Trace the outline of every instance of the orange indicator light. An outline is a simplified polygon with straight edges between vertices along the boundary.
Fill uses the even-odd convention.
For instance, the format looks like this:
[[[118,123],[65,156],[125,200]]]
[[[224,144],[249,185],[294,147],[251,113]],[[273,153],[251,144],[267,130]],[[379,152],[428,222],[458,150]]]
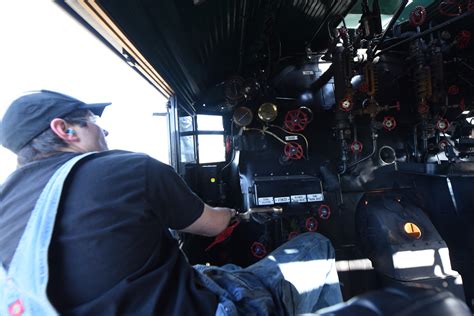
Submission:
[[[421,238],[422,234],[421,230],[416,224],[409,222],[404,225],[404,230],[406,234],[413,238],[417,239]]]

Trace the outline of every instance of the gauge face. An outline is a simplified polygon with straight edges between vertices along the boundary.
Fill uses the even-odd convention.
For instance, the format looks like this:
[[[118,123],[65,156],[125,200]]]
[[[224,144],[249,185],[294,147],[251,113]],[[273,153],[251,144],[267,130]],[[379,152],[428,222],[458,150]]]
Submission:
[[[260,85],[256,80],[252,79],[248,79],[244,81],[243,91],[247,100],[253,100],[258,94],[260,90]]]
[[[237,103],[244,98],[245,94],[243,88],[244,84],[244,80],[240,77],[231,77],[225,84],[225,91],[224,91],[226,99],[232,103]]]
[[[313,113],[311,109],[305,106],[301,106],[300,108],[299,106],[299,109],[306,113],[308,116],[308,123],[312,122],[313,118]]]
[[[244,127],[247,126],[252,122],[253,118],[253,114],[251,110],[249,108],[245,107],[238,107],[234,112],[233,116],[233,120],[236,125]]]
[[[263,103],[258,110],[258,118],[264,122],[271,122],[275,120],[277,116],[278,112],[277,107],[275,104],[271,103]]]

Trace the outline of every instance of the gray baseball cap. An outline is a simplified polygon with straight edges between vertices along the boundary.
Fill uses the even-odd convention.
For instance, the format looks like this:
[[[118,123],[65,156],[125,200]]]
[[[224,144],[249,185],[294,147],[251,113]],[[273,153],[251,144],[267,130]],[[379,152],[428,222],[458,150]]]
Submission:
[[[45,90],[40,90],[24,95],[13,101],[5,113],[0,124],[0,143],[6,148],[16,153],[37,136],[49,128],[51,121],[55,118],[61,118],[76,110],[83,109],[89,110],[96,115],[101,116],[105,107],[112,103],[95,103],[89,104],[63,94],[57,92]]]

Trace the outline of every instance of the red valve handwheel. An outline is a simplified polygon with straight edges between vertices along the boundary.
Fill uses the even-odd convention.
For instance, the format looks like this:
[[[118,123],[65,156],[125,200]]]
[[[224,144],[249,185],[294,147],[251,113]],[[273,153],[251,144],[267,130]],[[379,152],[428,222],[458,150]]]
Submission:
[[[296,132],[303,131],[306,127],[309,122],[308,117],[308,116],[303,110],[299,109],[295,110],[292,110],[287,112],[285,116],[284,125],[286,129],[292,132]]]
[[[459,92],[459,87],[456,85],[452,85],[450,86],[449,86],[448,90],[448,94],[451,95],[457,95]]]
[[[303,149],[301,145],[297,143],[293,142],[289,142],[285,145],[284,150],[284,152],[285,156],[291,159],[298,160],[302,158],[303,156]]]
[[[414,26],[418,26],[422,25],[425,21],[427,16],[427,12],[425,8],[422,6],[418,6],[414,8],[410,14],[409,19],[411,25]]]
[[[446,140],[441,140],[438,144],[438,146],[439,150],[444,151],[449,144]]]
[[[350,149],[353,153],[361,153],[363,149],[363,145],[362,143],[358,141],[355,141],[351,144]]]
[[[386,116],[385,118],[384,116],[383,124],[382,122],[384,128],[389,131],[393,130],[396,126],[397,124],[395,118],[392,116]]]
[[[264,256],[268,253],[267,252],[265,245],[259,242],[255,242],[251,245],[250,249],[253,256],[260,259],[261,258],[266,257]]]
[[[437,129],[442,132],[446,132],[448,129],[450,125],[448,120],[446,119],[439,119],[436,123],[436,129]]]
[[[305,226],[306,230],[310,232],[314,232],[316,231],[318,227],[318,223],[316,219],[313,217],[308,217],[305,222]]]
[[[340,36],[344,36],[348,34],[348,31],[346,27],[342,27],[338,29],[338,32]]]
[[[458,48],[463,49],[467,47],[468,46],[471,39],[471,32],[466,30],[462,30],[464,31],[459,32],[457,36],[456,35],[457,46]]]
[[[352,98],[347,97],[345,98],[344,98],[339,102],[339,106],[340,110],[344,111],[345,112],[349,112],[351,109],[352,111],[353,103],[351,99]]]
[[[329,219],[329,218],[331,214],[331,210],[329,206],[324,204],[323,204],[319,206],[318,210],[318,214],[319,218],[326,220]]]

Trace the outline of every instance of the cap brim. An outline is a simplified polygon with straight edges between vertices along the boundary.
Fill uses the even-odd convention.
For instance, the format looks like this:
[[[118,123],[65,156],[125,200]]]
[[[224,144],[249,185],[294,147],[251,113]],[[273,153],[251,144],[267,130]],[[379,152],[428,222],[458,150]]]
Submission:
[[[89,110],[96,115],[101,116],[106,106],[107,106],[113,103],[95,103],[91,104],[85,104],[79,108],[84,109],[85,109]]]

